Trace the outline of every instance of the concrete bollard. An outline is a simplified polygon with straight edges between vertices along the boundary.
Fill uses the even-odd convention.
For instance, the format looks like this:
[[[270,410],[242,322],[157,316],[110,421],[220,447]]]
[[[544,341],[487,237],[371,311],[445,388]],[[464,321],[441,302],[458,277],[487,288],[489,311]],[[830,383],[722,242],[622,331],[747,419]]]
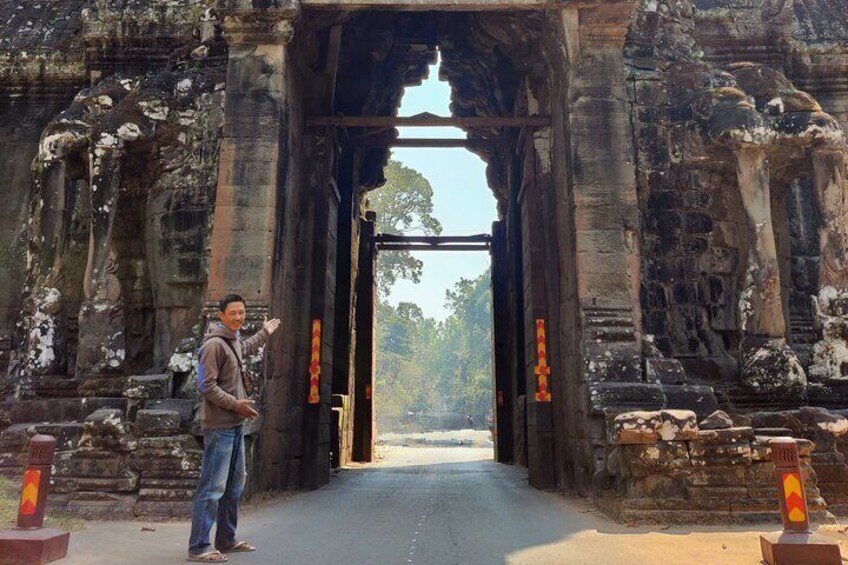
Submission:
[[[31,438],[27,465],[23,479],[16,528],[0,532],[0,561],[5,565],[39,565],[66,557],[70,533],[43,527],[56,441],[51,435],[37,435]]]
[[[775,471],[780,508],[784,531],[780,533],[766,534],[759,536],[763,559],[769,565],[840,565],[842,561],[838,544],[825,537],[810,531],[809,515],[798,447],[795,439],[783,437],[773,439],[770,443]]]

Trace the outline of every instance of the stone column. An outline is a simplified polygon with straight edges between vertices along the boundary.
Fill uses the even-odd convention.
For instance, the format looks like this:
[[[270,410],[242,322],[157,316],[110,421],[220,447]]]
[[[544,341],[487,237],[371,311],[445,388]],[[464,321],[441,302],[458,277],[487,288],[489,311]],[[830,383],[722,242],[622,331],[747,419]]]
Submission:
[[[291,10],[236,10],[224,17],[223,30],[230,47],[225,106],[224,132],[221,143],[218,181],[213,229],[208,299],[212,302],[233,291],[243,296],[252,310],[267,310],[271,297],[274,248],[281,195],[284,191],[287,151],[283,133],[289,128],[287,102],[287,44],[292,37]]]
[[[812,151],[813,179],[822,219],[820,230],[820,260],[818,306],[818,318],[822,331],[822,340],[814,346],[810,374],[810,379],[820,382],[830,380],[848,381],[848,342],[845,338],[848,333],[848,224],[848,193],[848,183],[844,177],[846,163],[845,152],[842,148],[821,148]]]
[[[741,195],[746,214],[753,229],[754,240],[749,251],[745,287],[740,302],[741,325],[746,335],[771,338],[785,338],[786,326],[781,293],[780,274],[777,257],[770,202],[769,181],[769,164],[765,149],[756,147],[743,147],[736,150],[737,176]]]
[[[845,299],[848,294],[848,219],[848,184],[844,178],[845,168],[845,151],[837,148],[815,149],[812,154],[814,186],[822,217],[822,224],[820,230],[820,271],[819,275],[820,305],[829,315],[848,315],[848,304]],[[838,295],[841,300],[837,303],[831,299],[835,297],[827,295]]]
[[[741,197],[753,234],[753,240],[750,245],[744,287],[739,302],[739,315],[744,336],[740,350],[741,362],[741,379],[743,384],[765,392],[772,388],[798,384],[806,384],[806,377],[797,356],[786,344],[786,323],[781,292],[780,271],[777,256],[770,200],[768,156],[764,147],[743,146],[736,149],[737,175]]]
[[[68,229],[65,220],[68,203],[66,199],[69,194],[65,163],[60,159],[38,155],[34,168],[29,221],[27,227],[28,252],[30,257],[28,268],[31,293],[24,305],[21,319],[23,340],[18,369],[21,377],[63,374],[68,369],[65,365],[66,333],[61,314],[64,307],[64,297],[59,283],[63,275],[62,260]],[[18,388],[25,396],[30,393],[33,383],[20,378]]]
[[[237,293],[246,300],[248,320],[245,331],[256,330],[271,308],[275,256],[280,257],[276,242],[282,238],[280,220],[289,183],[289,164],[288,133],[290,128],[288,44],[293,34],[291,19],[296,15],[296,7],[252,8],[260,4],[287,5],[284,1],[263,3],[246,0],[220,0],[225,5],[220,12],[224,37],[230,46],[224,107],[224,126],[219,153],[219,167],[211,242],[211,253],[207,295],[207,309],[211,313],[217,310],[215,303],[226,294]],[[293,401],[284,387],[285,379],[275,379],[268,367],[279,368],[278,358],[275,363],[266,365],[260,402],[275,407],[274,411],[259,407],[261,416],[246,429],[252,447],[247,454],[248,481],[259,489],[287,486],[287,452],[293,443],[280,432],[286,429],[291,404],[297,406],[305,397]],[[274,335],[276,353],[291,345],[278,345],[290,336]],[[293,320],[284,320],[284,330],[306,333],[308,327],[290,329]],[[303,364],[301,374],[285,375],[287,379],[302,378],[305,384],[307,364]]]
[[[604,415],[632,409],[655,410],[664,407],[665,397],[659,384],[644,382],[641,353],[639,220],[634,153],[627,84],[627,66],[624,60],[624,45],[635,2],[625,0],[598,5],[565,9],[561,15],[569,68],[564,130],[554,134],[564,136],[569,150],[567,176],[573,204],[574,261],[576,274],[576,300],[578,304],[582,337],[579,347],[579,376],[572,378],[575,401],[568,401],[573,440],[569,440],[565,454],[574,470],[575,489],[586,492],[591,491],[593,478],[605,473],[606,437],[604,431]],[[563,363],[563,370],[569,370],[571,363]]]
[[[120,282],[117,276],[117,256],[113,242],[113,233],[122,178],[122,160],[125,153],[123,140],[110,133],[103,132],[93,136],[90,160],[90,181],[91,223],[87,265],[83,284],[85,297],[79,312],[79,342],[76,365],[77,376],[90,377],[103,374],[120,374],[123,370],[125,355],[125,335],[124,310]],[[120,391],[121,383],[91,379],[80,393],[99,396],[108,396]]]

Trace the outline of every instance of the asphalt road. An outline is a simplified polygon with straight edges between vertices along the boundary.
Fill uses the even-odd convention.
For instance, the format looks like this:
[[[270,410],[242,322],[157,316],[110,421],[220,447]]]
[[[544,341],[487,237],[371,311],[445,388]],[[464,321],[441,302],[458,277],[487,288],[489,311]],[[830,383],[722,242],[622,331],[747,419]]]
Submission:
[[[584,501],[529,488],[524,469],[492,463],[490,449],[466,448],[391,448],[382,448],[386,456],[378,463],[342,470],[323,489],[276,498],[242,512],[239,537],[260,547],[256,553],[231,555],[230,563],[249,565],[254,564],[433,564],[657,564],[760,563],[758,533],[776,528],[631,528],[611,522]],[[70,557],[60,563],[86,564],[155,564],[184,562],[188,523],[109,522],[91,524],[86,530],[72,535]]]

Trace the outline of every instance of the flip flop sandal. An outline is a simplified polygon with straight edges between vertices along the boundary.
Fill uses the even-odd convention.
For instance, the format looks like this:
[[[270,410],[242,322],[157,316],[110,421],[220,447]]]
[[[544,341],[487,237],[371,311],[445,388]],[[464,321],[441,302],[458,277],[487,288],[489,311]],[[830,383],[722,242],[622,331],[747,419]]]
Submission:
[[[185,560],[191,562],[212,563],[223,563],[228,561],[228,557],[217,550],[211,550],[201,554],[193,555],[189,554]]]
[[[251,552],[256,551],[257,548],[251,545],[245,541],[238,541],[232,546],[228,548],[223,548],[218,550],[225,553],[246,552]]]

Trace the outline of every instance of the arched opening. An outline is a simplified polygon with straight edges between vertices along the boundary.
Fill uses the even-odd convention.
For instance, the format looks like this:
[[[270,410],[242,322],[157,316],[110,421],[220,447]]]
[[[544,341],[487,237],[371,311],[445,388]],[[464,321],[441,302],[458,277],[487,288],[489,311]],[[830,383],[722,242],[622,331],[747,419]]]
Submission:
[[[307,104],[305,154],[315,158],[304,165],[309,183],[328,187],[312,202],[321,219],[315,223],[313,255],[303,265],[312,271],[312,320],[322,320],[321,378],[331,370],[332,409],[328,415],[319,407],[304,414],[304,461],[324,461],[324,448],[334,455],[335,464],[372,460],[374,440],[375,256],[381,246],[386,253],[406,245],[473,247],[491,252],[493,338],[490,347],[493,364],[492,420],[497,460],[527,465],[537,486],[554,485],[553,470],[550,367],[546,358],[547,301],[552,290],[545,281],[546,239],[554,243],[552,218],[544,218],[545,185],[552,182],[545,89],[546,79],[539,41],[543,14],[450,13],[361,12],[342,14],[316,11],[305,16],[312,42],[297,43],[295,49],[311,49],[310,73],[319,71],[303,96]],[[385,170],[392,148],[417,148],[418,153],[468,149],[485,162],[485,179],[496,200],[497,220],[478,240],[385,240],[368,209],[369,194],[385,183]],[[398,117],[404,87],[420,84],[440,54],[440,77],[450,84],[450,111]],[[420,130],[437,126],[459,127],[464,133],[459,136]],[[320,477],[322,473],[302,470],[301,477]],[[325,448],[319,436],[328,433],[331,438]],[[529,381],[533,398],[526,403]]]
[[[377,285],[374,398],[377,439],[389,452],[396,452],[398,446],[474,447],[474,457],[492,458],[493,402],[490,230],[497,217],[496,202],[485,181],[485,161],[459,145],[467,138],[465,132],[455,127],[402,127],[397,129],[402,139],[419,141],[427,147],[394,147],[385,170],[386,184],[368,193],[366,207],[376,213]],[[405,88],[398,115],[405,118],[423,114],[450,115],[450,85],[439,79],[439,60],[435,61],[421,85]],[[441,456],[438,451],[431,451],[435,462]]]

